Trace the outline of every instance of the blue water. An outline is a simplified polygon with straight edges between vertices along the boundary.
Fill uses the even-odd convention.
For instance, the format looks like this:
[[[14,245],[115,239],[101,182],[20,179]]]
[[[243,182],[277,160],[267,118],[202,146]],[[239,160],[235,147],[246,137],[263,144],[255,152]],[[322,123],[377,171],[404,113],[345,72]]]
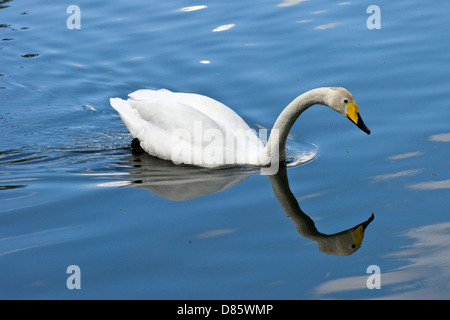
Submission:
[[[244,1],[76,1],[0,1],[0,299],[315,299],[450,299],[450,221],[449,217],[450,161],[450,110],[448,101],[450,34],[448,27],[449,1],[303,1],[288,0]],[[142,87],[205,94],[235,109],[247,122],[270,128],[281,110],[300,93],[320,86],[344,86],[353,93],[371,135],[367,136],[342,116],[324,107],[314,107],[304,112],[291,131],[294,142],[320,148],[316,160],[287,170],[287,176],[268,177],[251,170],[188,170],[130,152],[131,137],[116,112],[109,105],[109,97],[122,97]],[[374,220],[367,226],[361,247],[350,254],[318,246],[337,241],[324,235],[335,234],[367,221],[373,212]],[[373,3],[381,9],[381,29],[368,29],[366,9]],[[81,289],[67,289],[67,267],[79,265]],[[67,8],[74,3],[80,7],[80,29],[69,29]],[[368,289],[371,265],[379,266],[380,289]]]

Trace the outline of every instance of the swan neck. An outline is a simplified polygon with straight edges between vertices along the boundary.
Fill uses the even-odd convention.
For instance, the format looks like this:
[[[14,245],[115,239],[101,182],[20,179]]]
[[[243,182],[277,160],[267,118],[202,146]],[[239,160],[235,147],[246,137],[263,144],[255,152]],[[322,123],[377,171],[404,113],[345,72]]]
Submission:
[[[317,88],[304,93],[293,100],[281,113],[275,122],[267,144],[265,150],[267,156],[273,161],[274,155],[278,150],[278,155],[279,161],[285,161],[285,157],[286,142],[291,128],[303,111],[316,104],[328,105],[325,99],[326,93],[328,88]]]

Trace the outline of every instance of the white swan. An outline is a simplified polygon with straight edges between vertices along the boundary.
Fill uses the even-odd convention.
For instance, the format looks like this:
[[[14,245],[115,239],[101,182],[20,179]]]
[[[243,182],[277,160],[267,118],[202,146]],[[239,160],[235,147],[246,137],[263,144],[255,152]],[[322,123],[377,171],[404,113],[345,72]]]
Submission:
[[[141,147],[150,154],[162,159],[170,160],[175,163],[192,164],[205,167],[216,167],[229,164],[246,164],[258,166],[266,166],[276,161],[280,162],[285,160],[286,139],[293,124],[303,111],[315,104],[325,105],[345,116],[358,126],[363,131],[370,135],[370,130],[365,126],[353,97],[346,89],[337,87],[324,87],[311,90],[298,96],[281,112],[274,125],[267,143],[256,134],[240,116],[227,106],[211,98],[202,95],[186,93],[176,93],[165,89],[157,90],[142,89],[131,93],[126,101],[119,98],[110,98],[111,106],[117,111],[133,137],[139,139]]]

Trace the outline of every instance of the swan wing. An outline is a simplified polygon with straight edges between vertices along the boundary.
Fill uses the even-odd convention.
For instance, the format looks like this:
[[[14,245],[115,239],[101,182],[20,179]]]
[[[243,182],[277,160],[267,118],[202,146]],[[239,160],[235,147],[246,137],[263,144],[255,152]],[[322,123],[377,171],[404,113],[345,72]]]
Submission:
[[[247,123],[234,111],[221,102],[206,96],[198,94],[188,93],[173,92],[166,89],[155,90],[145,89],[141,89],[129,94],[129,98],[136,101],[160,101],[163,103],[181,104],[185,106],[188,106],[206,115],[209,117],[225,130],[231,130],[241,129],[245,130],[250,129]]]
[[[211,98],[197,94],[175,93],[165,89],[159,90],[142,89],[131,93],[127,101],[117,98],[111,99],[111,104],[118,112],[132,136],[140,140],[142,148],[149,153],[165,160],[171,160],[176,163],[195,164],[205,166],[214,166],[226,164],[245,163],[258,164],[256,157],[263,144],[256,135],[239,115],[223,104]],[[228,143],[231,136],[232,144]],[[217,158],[211,159],[211,155]]]

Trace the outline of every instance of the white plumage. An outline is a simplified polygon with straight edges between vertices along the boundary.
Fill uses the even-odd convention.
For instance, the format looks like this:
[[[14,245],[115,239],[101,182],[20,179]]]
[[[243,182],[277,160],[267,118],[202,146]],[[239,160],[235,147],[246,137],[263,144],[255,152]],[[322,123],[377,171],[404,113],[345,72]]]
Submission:
[[[257,156],[264,147],[263,143],[243,119],[227,106],[211,98],[199,94],[177,93],[164,89],[156,90],[142,89],[131,93],[126,101],[119,98],[111,98],[110,103],[118,112],[133,137],[139,139],[142,148],[150,154],[166,160],[170,160],[177,163],[192,164],[208,167],[212,167],[227,164],[243,164],[262,165]]]

